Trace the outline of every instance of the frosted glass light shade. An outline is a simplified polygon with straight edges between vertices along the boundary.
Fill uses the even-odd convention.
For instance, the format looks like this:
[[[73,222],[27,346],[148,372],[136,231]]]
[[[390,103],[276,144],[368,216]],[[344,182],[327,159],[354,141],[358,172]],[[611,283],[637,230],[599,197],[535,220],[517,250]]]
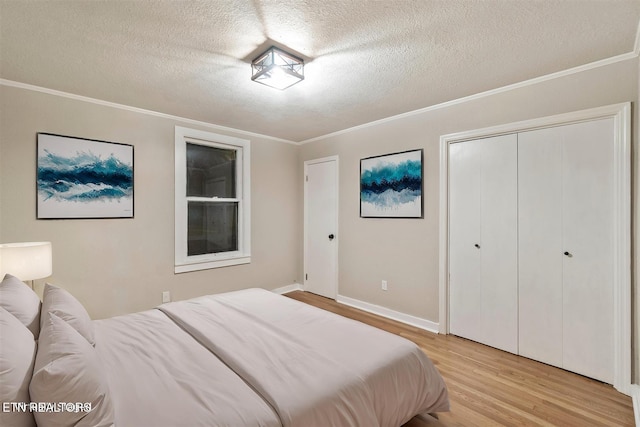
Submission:
[[[25,242],[21,243],[14,243],[0,244],[0,280],[8,273],[18,278],[23,281],[39,279],[51,276],[52,272],[52,247],[51,242]]]

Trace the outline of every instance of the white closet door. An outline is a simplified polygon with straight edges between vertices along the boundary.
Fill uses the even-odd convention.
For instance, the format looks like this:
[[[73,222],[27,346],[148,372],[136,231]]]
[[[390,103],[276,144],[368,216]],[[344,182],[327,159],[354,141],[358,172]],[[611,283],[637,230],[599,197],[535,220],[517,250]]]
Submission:
[[[517,352],[517,135],[507,135],[454,144],[449,148],[450,258],[450,331],[454,334],[512,352]]]
[[[562,134],[555,128],[545,129],[518,134],[518,180],[519,274],[519,354],[542,362],[561,367],[563,362],[562,344],[563,340],[563,279],[562,212]]]
[[[449,289],[450,308],[449,312],[451,333],[480,342],[482,338],[481,318],[482,320],[481,299],[481,278],[480,253],[476,245],[480,246],[481,198],[480,187],[481,165],[481,152],[479,144],[473,141],[452,144],[449,149],[449,210],[450,214],[449,243],[450,284]]]
[[[517,135],[513,134],[483,139],[476,142],[482,154],[481,195],[481,240],[480,244],[482,293],[481,297],[482,313],[483,342],[494,347],[514,353],[518,353],[518,307],[517,186]]]
[[[563,317],[563,368],[609,383],[613,382],[613,281],[613,161],[614,119],[606,119],[561,127],[563,142],[562,206],[563,214],[563,251],[569,254],[563,256]]]
[[[608,119],[561,126],[518,134],[519,272],[519,354],[609,383],[613,382],[613,204],[613,119]]]

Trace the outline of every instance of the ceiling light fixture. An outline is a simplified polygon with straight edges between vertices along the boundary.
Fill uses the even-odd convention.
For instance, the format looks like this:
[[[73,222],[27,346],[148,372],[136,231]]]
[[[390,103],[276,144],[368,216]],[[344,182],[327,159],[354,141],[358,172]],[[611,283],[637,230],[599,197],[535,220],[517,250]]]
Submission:
[[[272,47],[252,61],[252,80],[281,90],[285,89],[303,80],[304,80],[304,61],[297,57],[275,47]]]

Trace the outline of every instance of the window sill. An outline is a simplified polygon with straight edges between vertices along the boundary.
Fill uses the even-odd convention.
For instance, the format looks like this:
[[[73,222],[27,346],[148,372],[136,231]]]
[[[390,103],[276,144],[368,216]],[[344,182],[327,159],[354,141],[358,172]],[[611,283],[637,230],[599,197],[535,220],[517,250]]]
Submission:
[[[251,258],[249,254],[237,257],[215,260],[192,262],[180,264],[176,264],[174,270],[176,274],[209,269],[225,267],[251,263]]]

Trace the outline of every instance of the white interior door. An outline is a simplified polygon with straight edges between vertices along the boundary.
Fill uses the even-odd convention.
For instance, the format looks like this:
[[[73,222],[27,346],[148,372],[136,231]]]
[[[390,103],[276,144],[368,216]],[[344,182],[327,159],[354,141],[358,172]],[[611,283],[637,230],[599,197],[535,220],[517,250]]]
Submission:
[[[612,384],[614,371],[613,312],[613,219],[614,215],[613,172],[613,118],[560,126],[520,133],[518,142],[519,170],[519,351],[521,355],[570,370]]]
[[[613,150],[614,130],[613,119],[605,119],[560,127],[563,139],[563,168],[562,181],[563,203],[563,268],[563,368],[609,383],[613,383],[613,369],[614,345],[612,332],[614,328],[613,311],[613,219],[614,215],[613,178]]]
[[[305,230],[304,263],[305,267],[304,290],[333,299],[337,297],[338,270],[338,157],[331,157],[305,162],[305,175],[304,190],[305,204],[304,208]]]
[[[453,144],[449,148],[449,164],[450,274],[450,331],[455,334],[512,352],[517,352],[517,142],[515,134]]]
[[[563,279],[562,210],[562,137],[555,127],[541,130],[519,133],[518,140],[519,268],[519,354],[542,362],[561,367],[563,356],[562,346],[563,334]]]
[[[479,251],[481,255],[482,309],[483,342],[494,347],[514,353],[518,352],[518,283],[517,188],[517,135],[511,134],[483,139],[477,142],[482,153],[481,196],[481,247]]]
[[[453,144],[449,148],[449,246],[450,250],[449,259],[449,296],[450,306],[449,315],[450,333],[477,341],[482,341],[482,325],[478,319],[482,319],[482,307],[480,303],[482,298],[480,253],[481,193],[480,177],[482,172],[480,146],[475,140]]]

